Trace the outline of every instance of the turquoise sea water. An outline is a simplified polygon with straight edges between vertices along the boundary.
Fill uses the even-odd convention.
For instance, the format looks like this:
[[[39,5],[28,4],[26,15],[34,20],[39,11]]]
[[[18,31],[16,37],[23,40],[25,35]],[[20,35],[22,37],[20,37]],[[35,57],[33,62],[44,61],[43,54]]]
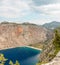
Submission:
[[[20,64],[21,65],[36,65],[36,64],[38,61],[39,56],[41,52],[40,50],[35,49],[27,47],[16,47],[18,48],[13,48],[4,50],[0,50],[0,54],[4,54],[5,58],[7,58],[8,59],[5,64],[5,65],[9,65],[9,61],[12,60],[14,64],[16,61],[17,60],[18,60]]]

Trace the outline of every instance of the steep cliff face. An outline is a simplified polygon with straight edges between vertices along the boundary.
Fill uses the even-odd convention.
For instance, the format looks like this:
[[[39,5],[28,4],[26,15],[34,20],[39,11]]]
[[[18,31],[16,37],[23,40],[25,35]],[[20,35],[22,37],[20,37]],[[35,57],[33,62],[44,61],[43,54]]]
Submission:
[[[53,55],[55,51],[54,46],[51,41],[50,43],[45,46],[41,54],[40,55],[40,61],[43,62],[48,62],[52,60],[53,59]]]
[[[53,59],[54,60],[53,58],[55,57],[56,58],[55,56],[56,56],[56,55],[59,52],[59,54],[58,55],[60,55],[60,43],[59,42],[60,42],[60,27],[57,28],[54,30],[55,32],[54,32],[54,36],[53,39],[51,39],[51,41],[44,47],[43,52],[41,53],[41,55],[40,55],[40,61],[45,63],[45,62],[50,62],[50,63],[47,64],[43,64],[43,65],[55,65],[58,64],[58,62],[59,60],[57,62],[54,61],[54,63],[53,62],[50,62]],[[57,58],[57,59],[60,59],[60,58]],[[55,63],[57,63],[55,64]],[[51,64],[50,63],[51,63]]]
[[[54,59],[48,63],[44,64],[41,65],[60,65],[60,51],[59,51]]]
[[[6,24],[8,23],[2,23],[4,24],[0,24],[0,49],[12,47],[23,46],[36,43],[43,42],[47,40],[47,29],[46,29],[42,27],[37,25],[27,24],[28,25],[24,24],[14,24],[10,23]]]

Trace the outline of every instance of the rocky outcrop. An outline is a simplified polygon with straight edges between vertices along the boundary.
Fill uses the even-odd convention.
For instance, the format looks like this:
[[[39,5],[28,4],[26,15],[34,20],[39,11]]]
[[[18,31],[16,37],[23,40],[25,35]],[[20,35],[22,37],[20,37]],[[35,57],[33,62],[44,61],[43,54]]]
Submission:
[[[40,61],[45,63],[51,61],[53,57],[50,55],[53,55],[55,51],[54,46],[51,41],[50,43],[45,46],[41,54],[40,55]]]
[[[7,23],[3,23],[1,24],[0,25],[0,49],[8,48],[12,47],[23,46],[36,43],[43,42],[47,40],[49,36],[47,38],[47,29],[44,28],[40,26],[32,24],[21,24]],[[50,36],[52,36],[51,34]]]
[[[54,59],[48,63],[46,64],[41,64],[44,65],[60,65],[60,52],[58,52],[58,53]]]
[[[45,50],[43,51],[41,56],[42,58],[41,58],[41,61],[43,61],[43,62],[50,62],[46,64],[43,64],[43,65],[60,65],[60,52],[59,51],[60,51],[60,46],[59,47],[60,37],[59,37],[60,28],[58,28],[55,30],[55,33],[54,33],[54,38],[52,39],[52,42],[47,45]],[[54,58],[54,57],[56,57]],[[56,32],[57,31],[57,32]],[[55,43],[55,44],[54,43]],[[59,52],[59,53],[58,52]],[[58,53],[58,54],[57,53]],[[57,55],[56,55],[57,54]],[[52,59],[53,59],[53,60]],[[52,61],[51,61],[52,60]]]

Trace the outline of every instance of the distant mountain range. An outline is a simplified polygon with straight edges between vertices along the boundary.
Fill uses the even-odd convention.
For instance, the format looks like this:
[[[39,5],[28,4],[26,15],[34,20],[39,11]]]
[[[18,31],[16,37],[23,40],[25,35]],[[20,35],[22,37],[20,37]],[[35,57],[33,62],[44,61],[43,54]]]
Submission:
[[[54,21],[53,22],[47,23],[46,23],[43,25],[42,26],[48,29],[54,29],[58,27],[60,27],[60,22]]]

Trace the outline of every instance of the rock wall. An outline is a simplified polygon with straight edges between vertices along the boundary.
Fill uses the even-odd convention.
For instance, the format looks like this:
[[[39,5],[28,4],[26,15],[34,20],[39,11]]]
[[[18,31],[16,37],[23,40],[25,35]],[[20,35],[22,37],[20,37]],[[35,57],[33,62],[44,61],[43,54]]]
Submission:
[[[54,59],[48,63],[44,64],[41,65],[60,65],[60,52],[58,52],[58,53]]]
[[[44,62],[48,62],[52,60],[53,58],[53,56],[51,55],[53,55],[55,51],[54,46],[51,41],[49,44],[45,46],[43,51],[42,52],[40,56],[40,61],[46,63]]]
[[[29,25],[22,24],[18,24],[6,23],[8,24],[4,23],[2,24],[0,24],[0,49],[8,48],[12,47],[23,46],[36,43],[43,42],[46,40],[47,40],[47,29],[44,28],[40,26],[36,25],[28,24]]]

